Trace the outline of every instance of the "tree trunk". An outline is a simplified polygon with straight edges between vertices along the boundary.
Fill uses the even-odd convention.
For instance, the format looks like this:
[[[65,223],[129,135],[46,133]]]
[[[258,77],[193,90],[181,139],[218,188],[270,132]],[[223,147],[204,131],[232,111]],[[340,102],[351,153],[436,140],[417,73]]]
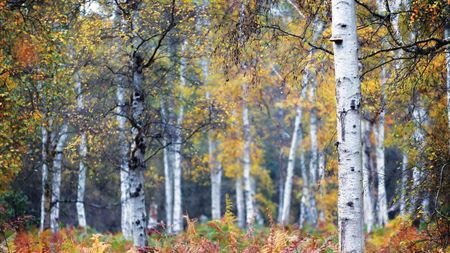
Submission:
[[[243,117],[243,131],[244,147],[243,151],[244,181],[244,189],[246,212],[246,222],[248,226],[253,223],[255,218],[254,195],[252,189],[251,163],[250,152],[251,139],[250,132],[250,127],[248,107],[247,101],[248,97],[248,85],[244,83],[243,86],[243,113],[242,111]]]
[[[184,117],[184,107],[182,102],[179,107],[178,116],[176,124],[175,134],[174,153],[174,166],[173,171],[174,191],[173,224],[173,229],[175,233],[180,233],[183,229],[182,200],[181,183],[182,177],[181,156],[182,138],[182,134],[181,130]],[[181,58],[180,71],[180,86],[185,86],[185,73],[186,63],[184,58]],[[186,49],[187,41],[184,41],[181,52],[184,53]]]
[[[300,204],[299,226],[301,228],[305,227],[304,226],[305,222],[309,222],[310,218],[309,211],[310,213],[309,206],[309,195],[310,197],[309,188],[309,181],[306,164],[305,163],[305,159],[303,149],[300,150],[300,155],[299,160],[300,164],[301,176],[303,181],[302,186],[302,194]],[[301,128],[300,127],[299,136],[299,143],[302,143],[303,137],[303,132]]]
[[[235,182],[236,192],[236,197],[237,215],[238,225],[240,228],[244,228],[245,226],[245,212],[244,195],[242,187],[242,179],[239,175],[238,179],[237,177]]]
[[[447,94],[447,102],[448,118],[449,132],[450,130],[450,44],[446,46],[446,55],[445,55],[447,75],[446,74]],[[450,17],[448,17],[447,20],[445,27],[445,31],[444,36],[446,40],[450,40]],[[447,8],[450,9],[449,5],[447,5]],[[449,145],[450,143],[450,138],[449,140]]]
[[[42,157],[42,171],[41,196],[41,200],[40,227],[40,232],[43,232],[45,228],[45,219],[47,215],[46,204],[46,198],[48,191],[48,149],[49,137],[48,133],[47,126],[43,125],[41,127],[42,143],[42,147],[41,145],[42,151],[41,155]],[[50,128],[51,126],[50,121],[49,119],[49,123],[48,127]]]
[[[414,216],[418,210],[419,207],[423,211],[425,218],[429,212],[428,208],[427,197],[424,190],[422,190],[420,184],[423,178],[423,174],[422,170],[424,165],[423,160],[419,155],[415,164],[417,165],[413,167],[412,177],[413,179],[413,190],[414,192],[411,197],[411,206],[410,204],[411,211],[411,215]],[[424,123],[426,125],[426,118],[425,111],[420,103],[420,99],[416,97],[416,101],[415,107],[413,113],[413,118],[415,125],[415,129],[413,135],[416,146],[418,150],[423,150],[425,143],[425,137],[422,128]]]
[[[294,126],[294,130],[292,134],[291,145],[289,152],[288,163],[287,168],[287,172],[284,189],[282,214],[281,216],[280,223],[284,225],[288,224],[290,211],[292,191],[292,184],[294,172],[296,155],[298,143],[298,136],[301,126],[302,114],[302,110],[298,104],[296,110],[296,114]]]
[[[147,224],[147,229],[152,229],[156,228],[156,227],[158,223],[157,219],[158,217],[158,206],[157,204],[153,199],[150,204],[149,215],[148,221]]]
[[[221,218],[221,193],[222,171],[220,161],[218,161],[217,155],[218,141],[214,139],[214,136],[212,130],[208,130],[208,141],[209,163],[210,172],[211,188],[211,216],[213,220]],[[209,63],[207,58],[203,58],[201,62],[203,77],[204,86],[208,88],[208,80],[209,72],[208,65]],[[210,94],[207,90],[206,94],[206,98],[211,104],[210,98]],[[211,112],[214,108],[211,107]]]
[[[378,192],[377,196],[378,216],[377,220],[379,225],[384,226],[388,222],[387,199],[385,183],[385,149],[384,145],[385,119],[385,93],[384,89],[387,82],[389,78],[389,74],[387,73],[386,66],[381,66],[381,83],[380,87],[381,91],[380,112],[379,110],[378,120],[375,131],[376,151],[376,167],[378,182]],[[378,9],[380,13],[385,13],[385,5],[384,1],[378,1]],[[385,45],[386,43],[385,39],[382,39],[382,45]]]
[[[356,31],[356,10],[354,0],[332,0],[332,37],[334,53],[334,61],[336,85],[337,113],[337,125],[338,175],[339,186],[338,205],[339,243],[339,252],[364,252],[363,213],[362,159],[360,105],[360,95],[361,97],[358,62],[358,43]]]
[[[407,195],[408,179],[408,157],[405,152],[404,154],[403,152],[402,159],[402,170],[401,179],[400,200],[399,198],[400,204],[400,215],[404,217],[407,213],[406,204]]]
[[[86,182],[86,167],[85,163],[87,154],[87,137],[82,125],[80,127],[80,133],[79,156],[79,171],[77,193],[77,201],[76,205],[78,222],[79,227],[84,228],[87,226],[85,208],[84,201]],[[79,113],[83,113],[84,109],[84,101],[82,91],[82,85],[80,80],[79,73],[76,73],[75,76],[76,89],[77,99],[77,109]]]
[[[133,64],[132,68],[133,72],[133,89],[131,105],[133,122],[131,131],[132,135],[132,140],[129,164],[129,197],[131,225],[131,229],[133,241],[133,245],[137,247],[143,247],[147,245],[147,237],[145,233],[146,221],[147,221],[146,214],[144,189],[144,171],[146,168],[144,157],[146,148],[145,138],[143,122],[144,98],[144,94],[142,86],[143,79],[142,66],[142,57],[136,52],[133,58]]]
[[[163,127],[163,132],[162,145],[164,146],[163,151],[164,178],[165,180],[165,202],[166,224],[166,229],[169,234],[172,233],[173,225],[173,173],[172,168],[169,161],[169,156],[170,154],[169,147],[167,147],[167,139],[170,137],[166,134],[168,127],[168,120],[164,101],[161,97],[161,115]]]
[[[372,148],[370,134],[371,136],[371,128],[370,124],[367,120],[363,120],[361,124],[362,131],[363,137],[364,135],[363,144],[362,164],[363,168],[363,183],[364,191],[363,189],[364,197],[364,222],[366,225],[368,234],[372,231],[375,224],[375,218],[374,205],[373,201],[370,180],[371,170],[371,150]]]
[[[220,163],[217,159],[217,142],[212,138],[214,138],[210,132],[208,135],[208,140],[209,160],[211,172],[210,174],[211,184],[211,211],[212,219],[216,220],[221,218],[221,191],[222,171]]]
[[[382,101],[381,110],[379,115],[375,133],[376,147],[376,167],[378,182],[378,192],[377,196],[378,210],[378,221],[379,225],[383,226],[387,224],[388,220],[387,205],[387,199],[385,183],[385,164],[384,131],[385,114],[384,109],[384,92],[382,87]],[[383,87],[385,81],[383,81],[386,77],[382,77],[382,84]],[[385,69],[383,68],[381,73],[385,73]],[[386,74],[381,74],[383,76]]]
[[[68,135],[67,130],[68,132],[68,126],[67,122],[63,122],[59,134],[59,138],[55,149],[55,153],[53,161],[53,174],[51,194],[52,194],[51,202],[50,225],[52,232],[55,233],[59,230],[59,222],[60,200],[61,188],[62,166],[63,152],[66,142]]]
[[[130,240],[132,239],[131,223],[131,209],[129,199],[129,164],[128,159],[130,151],[127,136],[126,122],[127,118],[125,94],[125,90],[127,79],[120,74],[116,76],[117,87],[116,94],[117,103],[116,112],[116,118],[118,125],[118,134],[119,156],[120,178],[121,219],[121,230],[125,239]],[[121,17],[121,10],[114,4],[114,17],[113,24],[119,33],[126,31],[126,19]],[[119,35],[114,43],[115,43],[117,49],[115,53],[115,61],[119,63],[121,58],[120,49],[122,45]]]
[[[118,137],[120,157],[119,156],[120,164],[120,178],[121,200],[121,228],[123,236],[128,240],[132,239],[131,228],[131,218],[129,198],[129,162],[128,164],[129,146],[127,141],[126,132],[126,125],[125,108],[126,104],[125,99],[124,78],[120,77],[116,92],[117,99],[117,103],[116,113],[117,111],[118,132],[119,136]]]

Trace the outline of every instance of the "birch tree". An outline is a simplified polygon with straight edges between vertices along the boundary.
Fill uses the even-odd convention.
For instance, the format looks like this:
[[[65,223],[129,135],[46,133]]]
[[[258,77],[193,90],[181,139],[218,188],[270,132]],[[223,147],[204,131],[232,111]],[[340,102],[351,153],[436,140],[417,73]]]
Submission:
[[[449,131],[450,129],[450,44],[446,46],[445,62],[446,61],[446,76],[447,94],[447,109],[448,117]],[[444,36],[446,40],[450,40],[450,17],[448,17],[445,25],[445,29]],[[446,9],[450,9],[450,4],[448,4]],[[449,146],[450,144],[450,139],[449,141]]]
[[[284,187],[283,196],[283,205],[281,218],[280,223],[284,225],[288,223],[289,219],[290,209],[291,204],[292,186],[293,176],[294,172],[296,155],[298,143],[298,137],[301,126],[302,114],[302,110],[298,104],[296,107],[296,113],[294,125],[294,129],[292,135],[291,142],[291,146],[289,152],[287,169],[287,173]]]
[[[364,201],[363,200],[364,208],[364,222],[367,227],[367,232],[369,233],[373,230],[375,223],[375,219],[374,204],[372,196],[370,177],[372,168],[371,167],[371,151],[372,147],[370,135],[371,135],[371,126],[369,121],[363,120],[361,123],[362,132],[363,136],[363,149],[362,147],[363,152],[362,156],[363,176],[363,187],[364,187],[363,191]]]
[[[247,225],[253,224],[255,217],[254,196],[252,188],[252,181],[253,179],[251,173],[250,148],[251,143],[249,114],[248,105],[248,86],[245,82],[242,86],[243,90],[242,112],[243,128],[243,139],[244,143],[243,154],[243,165],[244,195],[245,199],[246,221]]]
[[[339,252],[364,252],[363,215],[363,203],[361,136],[360,95],[361,97],[358,62],[358,44],[356,30],[356,13],[355,2],[352,0],[332,0],[332,38],[330,39],[333,43],[336,86],[337,114],[337,127],[338,173],[339,188],[338,203],[339,247]]]
[[[63,151],[65,147],[68,135],[68,122],[64,121],[59,131],[59,135],[57,141],[53,163],[52,167],[53,173],[51,192],[51,204],[50,221],[50,225],[52,232],[56,233],[59,229],[60,200],[61,198],[61,187],[62,167]]]
[[[79,158],[79,171],[77,193],[77,201],[76,205],[77,213],[78,224],[81,228],[85,228],[87,226],[86,219],[86,215],[84,201],[85,192],[86,184],[86,164],[85,164],[87,153],[87,137],[84,129],[80,129]],[[78,113],[82,114],[84,110],[84,98],[82,89],[82,85],[79,72],[77,71],[75,74],[75,80],[77,99],[77,109]],[[83,126],[80,127],[83,128]]]
[[[46,208],[46,196],[48,180],[48,155],[47,151],[48,139],[48,134],[47,127],[45,126],[41,126],[41,145],[42,169],[41,167],[42,172],[41,189],[40,218],[40,232],[44,231],[45,226]]]
[[[184,106],[181,101],[179,108],[175,132],[174,153],[173,184],[174,195],[173,220],[173,230],[176,234],[183,230],[182,203],[181,181],[182,179],[181,156],[182,138],[182,134],[181,130],[184,117]],[[185,86],[185,74],[186,62],[183,56],[180,63],[180,79],[179,77],[181,87]],[[186,39],[182,44],[181,54],[183,55],[186,51],[187,41]]]
[[[172,233],[173,225],[173,174],[172,167],[169,160],[169,149],[167,141],[168,137],[167,131],[164,130],[163,134],[162,143],[163,147],[163,158],[164,174],[165,196],[165,203],[166,225],[168,233]],[[163,127],[164,129],[168,129],[168,118],[165,105],[164,98],[161,98],[160,104],[161,106],[161,116]]]

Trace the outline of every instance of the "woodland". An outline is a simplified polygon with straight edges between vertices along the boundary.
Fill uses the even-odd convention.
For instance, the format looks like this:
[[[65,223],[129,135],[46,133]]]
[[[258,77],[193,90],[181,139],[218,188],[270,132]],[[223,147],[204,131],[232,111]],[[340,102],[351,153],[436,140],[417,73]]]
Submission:
[[[38,0],[0,0],[0,252],[129,252],[281,252],[450,252],[450,0]]]

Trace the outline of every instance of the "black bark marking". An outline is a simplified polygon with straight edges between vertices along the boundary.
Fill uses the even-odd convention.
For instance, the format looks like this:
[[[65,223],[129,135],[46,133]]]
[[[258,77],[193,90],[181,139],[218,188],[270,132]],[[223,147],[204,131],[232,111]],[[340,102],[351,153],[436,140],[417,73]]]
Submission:
[[[354,207],[354,203],[352,202],[348,202],[347,205],[348,206],[353,208]]]

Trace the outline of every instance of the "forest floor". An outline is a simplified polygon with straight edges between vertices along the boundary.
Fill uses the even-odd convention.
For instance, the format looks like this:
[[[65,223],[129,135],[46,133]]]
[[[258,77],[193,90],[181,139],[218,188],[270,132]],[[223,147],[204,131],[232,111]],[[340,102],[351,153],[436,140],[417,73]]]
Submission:
[[[26,230],[19,232],[4,234],[7,240],[3,240],[0,248],[1,252],[16,252],[23,253],[27,252],[94,253],[125,252],[129,253],[136,252],[194,252],[198,253],[215,252],[280,252],[284,253],[293,252],[338,252],[338,238],[335,225],[329,224],[321,224],[318,229],[307,228],[300,230],[293,226],[284,227],[276,226],[256,228],[244,231],[237,228],[232,218],[226,216],[221,220],[208,222],[204,224],[198,224],[188,219],[186,231],[178,235],[169,235],[160,228],[153,229],[148,231],[149,239],[149,247],[141,250],[133,250],[131,242],[124,239],[122,235],[109,233],[99,234],[91,229],[64,228],[58,234],[52,234],[49,230],[39,234],[36,229]],[[378,229],[366,236],[366,252],[450,252],[450,247],[444,246],[430,237],[430,230],[423,230],[412,227],[410,221],[397,218],[382,229]]]

